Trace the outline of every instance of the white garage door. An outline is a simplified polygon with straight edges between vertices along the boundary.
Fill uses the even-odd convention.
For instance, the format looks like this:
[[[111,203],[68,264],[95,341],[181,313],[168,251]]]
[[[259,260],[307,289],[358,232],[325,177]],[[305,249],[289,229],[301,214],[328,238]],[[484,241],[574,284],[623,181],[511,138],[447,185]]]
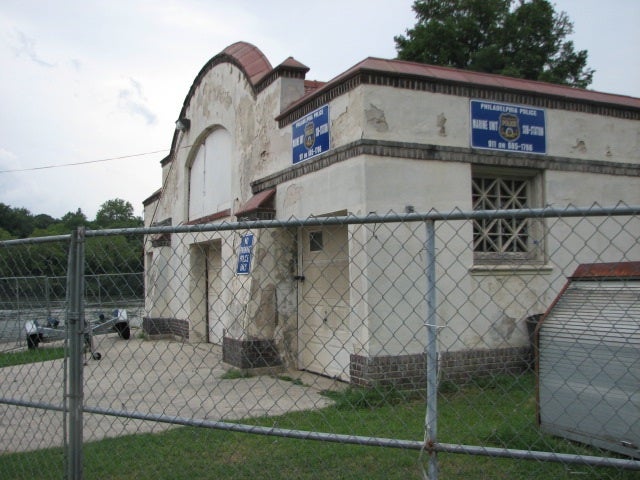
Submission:
[[[306,227],[300,230],[300,275],[305,277],[299,284],[298,326],[299,354],[299,368],[345,380],[349,379],[350,354],[347,346],[351,337],[349,326],[349,259],[347,226]]]

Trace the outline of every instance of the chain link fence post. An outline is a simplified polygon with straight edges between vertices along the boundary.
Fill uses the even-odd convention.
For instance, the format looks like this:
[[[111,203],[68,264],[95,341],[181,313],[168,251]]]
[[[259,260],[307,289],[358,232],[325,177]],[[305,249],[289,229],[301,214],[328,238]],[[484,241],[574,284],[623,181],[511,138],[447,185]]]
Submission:
[[[47,275],[44,278],[44,291],[45,301],[47,314],[47,318],[48,320],[51,316],[51,290],[50,279]]]
[[[426,253],[426,278],[427,282],[425,296],[427,309],[426,326],[426,354],[427,406],[425,424],[425,447],[429,453],[428,472],[428,480],[438,480],[438,468],[437,453],[434,447],[437,440],[437,378],[438,374],[437,331],[436,301],[435,248],[435,228],[433,219],[425,221],[426,231],[425,249]]]
[[[81,480],[83,476],[82,469],[83,425],[83,359],[84,321],[83,296],[84,288],[84,250],[85,232],[84,227],[80,227],[72,234],[69,253],[68,278],[68,316],[67,320],[68,328],[69,355],[68,366],[69,370],[68,379],[68,409],[69,413],[68,422],[68,430],[69,438],[67,456],[68,467],[67,476],[68,480]]]

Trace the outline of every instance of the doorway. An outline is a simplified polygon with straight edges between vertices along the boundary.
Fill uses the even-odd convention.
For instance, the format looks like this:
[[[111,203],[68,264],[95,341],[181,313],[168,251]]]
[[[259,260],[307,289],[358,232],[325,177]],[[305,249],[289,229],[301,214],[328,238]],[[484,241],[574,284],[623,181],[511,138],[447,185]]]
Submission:
[[[300,229],[299,250],[299,275],[300,281],[298,291],[298,358],[299,368],[347,381],[349,377],[350,355],[348,344],[351,334],[349,326],[350,300],[348,228],[345,224],[335,226],[305,227]]]

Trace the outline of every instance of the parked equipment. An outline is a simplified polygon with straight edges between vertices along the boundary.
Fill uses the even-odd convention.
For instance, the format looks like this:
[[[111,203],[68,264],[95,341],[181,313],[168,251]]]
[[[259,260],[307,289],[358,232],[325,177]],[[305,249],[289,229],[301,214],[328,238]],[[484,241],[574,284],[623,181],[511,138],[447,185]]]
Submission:
[[[126,309],[115,309],[112,313],[111,319],[101,313],[96,321],[90,322],[85,322],[85,346],[92,353],[92,357],[97,360],[101,358],[100,354],[94,351],[92,339],[94,335],[99,335],[117,332],[121,339],[129,340],[130,336],[130,327]],[[36,349],[40,343],[46,343],[58,340],[64,340],[66,335],[65,328],[60,328],[60,323],[58,319],[52,318],[48,318],[45,324],[41,325],[37,320],[33,320],[26,322],[25,326],[27,347],[30,349]]]

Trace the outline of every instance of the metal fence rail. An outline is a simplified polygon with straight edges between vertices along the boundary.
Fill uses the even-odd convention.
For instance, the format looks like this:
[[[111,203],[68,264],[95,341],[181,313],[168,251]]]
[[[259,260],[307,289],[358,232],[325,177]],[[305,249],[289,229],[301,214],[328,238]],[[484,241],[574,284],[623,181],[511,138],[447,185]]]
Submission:
[[[0,242],[0,317],[23,337],[0,355],[0,478],[252,478],[258,473],[267,478],[573,478],[634,478],[640,468],[640,417],[638,407],[640,369],[640,206],[421,213],[332,217],[74,232],[71,236]],[[62,316],[63,336],[47,346],[44,340],[28,351],[26,323],[53,310]],[[119,259],[107,240],[130,241],[144,239],[144,259]],[[64,301],[50,282],[64,278]],[[144,262],[144,274],[134,267]]]

